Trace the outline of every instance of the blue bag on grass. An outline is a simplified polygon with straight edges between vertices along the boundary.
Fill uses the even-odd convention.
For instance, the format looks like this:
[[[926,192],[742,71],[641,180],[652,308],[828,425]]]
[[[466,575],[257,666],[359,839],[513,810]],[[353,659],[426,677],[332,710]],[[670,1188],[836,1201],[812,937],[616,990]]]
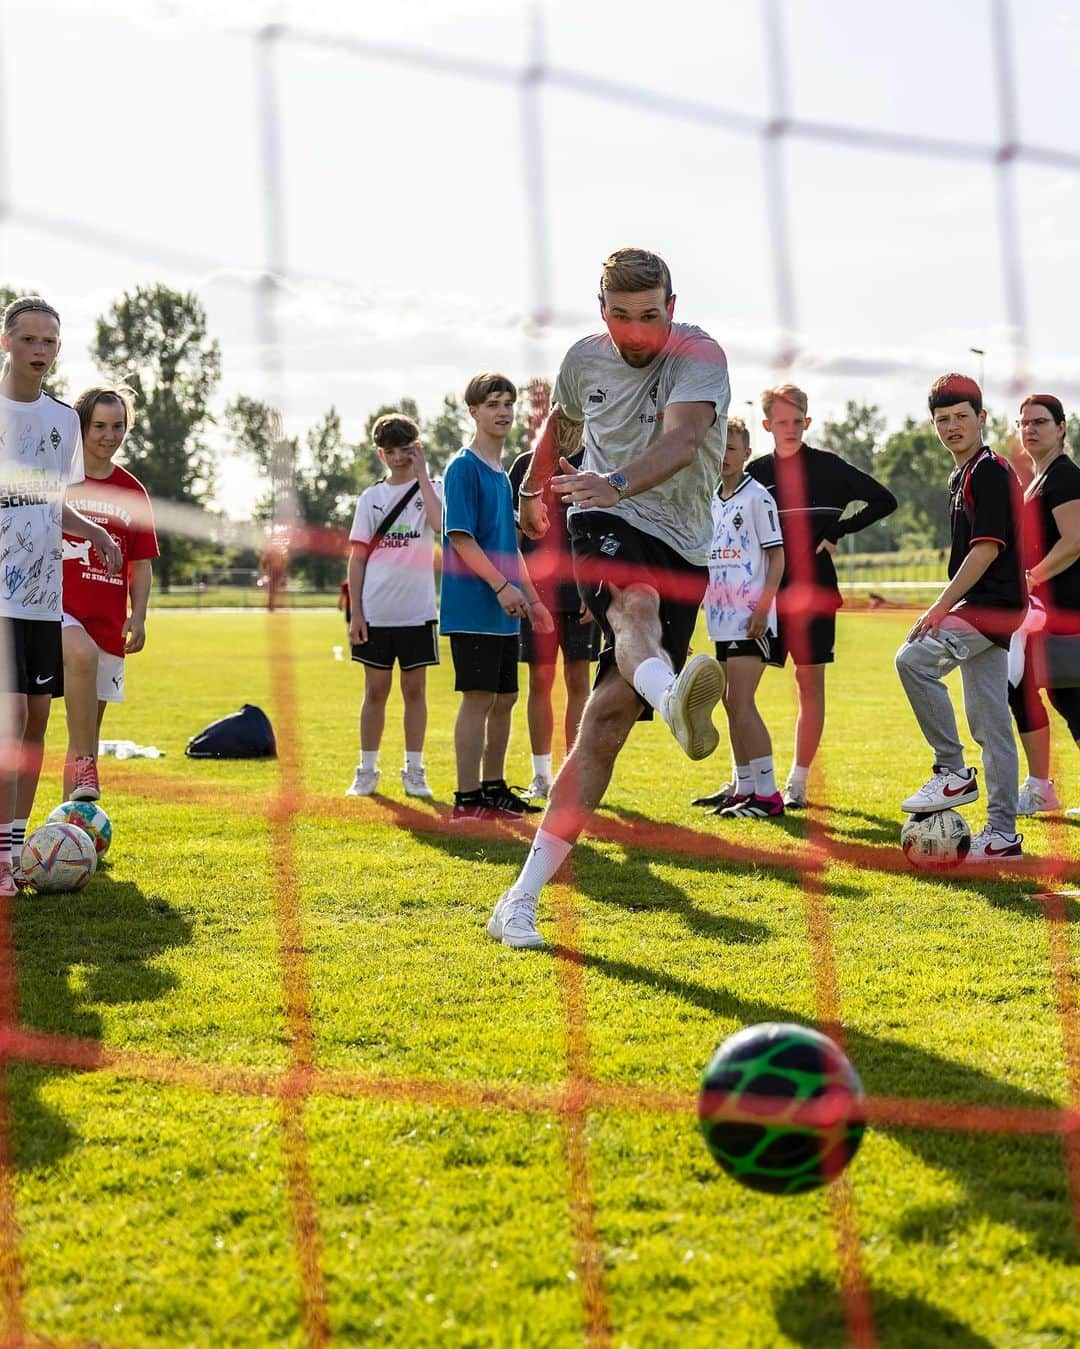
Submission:
[[[239,711],[212,723],[190,739],[185,751],[186,756],[193,758],[236,759],[276,757],[276,741],[270,721],[264,712],[257,706],[245,704]]]

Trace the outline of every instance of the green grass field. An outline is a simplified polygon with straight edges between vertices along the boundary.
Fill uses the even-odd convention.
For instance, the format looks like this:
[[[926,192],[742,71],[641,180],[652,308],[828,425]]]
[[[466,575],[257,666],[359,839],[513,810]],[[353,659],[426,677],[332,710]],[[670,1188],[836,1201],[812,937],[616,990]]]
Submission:
[[[553,951],[513,954],[483,936],[491,902],[515,875],[528,828],[462,836],[442,824],[453,785],[450,661],[432,675],[427,760],[438,803],[406,803],[400,792],[400,702],[391,701],[380,798],[345,800],[355,761],[361,671],[330,654],[344,636],[338,614],[156,614],[146,653],[129,661],[129,704],[109,714],[104,733],[166,748],[164,760],[103,761],[104,796],[117,836],[106,867],[80,895],[19,898],[14,923],[21,1023],[58,1038],[20,1039],[7,1058],[8,1111],[14,1127],[14,1185],[0,1191],[0,1283],[7,1343],[150,1345],[834,1346],[849,1342],[839,1279],[868,1288],[874,1342],[889,1346],[1070,1346],[1080,1343],[1080,1264],[1061,1137],[874,1124],[843,1185],[830,1193],[780,1200],[738,1189],[709,1159],[692,1112],[698,1079],[716,1044],[740,1026],[768,1020],[812,1021],[836,1002],[850,1053],[870,1096],[1003,1108],[1021,1124],[1069,1103],[1080,1106],[1074,901],[1052,925],[1034,895],[1077,859],[1077,823],[1028,821],[1026,846],[1046,867],[929,879],[897,867],[898,801],[930,767],[890,661],[910,620],[899,614],[843,615],[818,792],[830,807],[779,822],[724,822],[693,812],[688,799],[719,784],[727,756],[692,766],[658,724],[635,729],[602,813],[574,855],[572,883],[552,887],[540,911]],[[247,700],[268,710],[287,750],[278,763],[194,763],[181,756],[188,735]],[[786,768],[793,721],[791,675],[767,673],[761,701]],[[59,800],[60,708],[34,823]],[[1080,762],[1057,722],[1063,796],[1080,805]],[[510,781],[529,778],[523,707],[511,746]],[[842,854],[810,874],[801,865],[821,843]]]

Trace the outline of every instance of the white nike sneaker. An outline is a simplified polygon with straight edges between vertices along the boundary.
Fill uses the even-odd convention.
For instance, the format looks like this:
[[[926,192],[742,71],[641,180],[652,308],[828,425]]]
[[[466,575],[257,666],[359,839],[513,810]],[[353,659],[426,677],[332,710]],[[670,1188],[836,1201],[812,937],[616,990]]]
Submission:
[[[805,809],[809,805],[806,786],[787,780],[782,796],[782,805],[788,809]]]
[[[969,804],[978,799],[980,794],[977,782],[977,770],[972,767],[956,772],[935,764],[933,774],[924,786],[901,803],[901,809],[909,813],[932,813]]]
[[[525,793],[525,797],[535,800],[548,800],[553,781],[537,773],[533,778]]]
[[[1004,863],[1023,859],[1021,846],[1023,837],[1020,833],[1009,835],[992,830],[987,826],[978,834],[972,837],[969,851],[965,860],[970,863]]]
[[[517,949],[537,949],[545,946],[545,940],[536,928],[537,897],[522,892],[506,891],[498,900],[487,926],[488,936],[509,947]]]
[[[346,790],[345,795],[354,797],[369,796],[375,793],[381,772],[377,769],[370,770],[357,767],[353,783]]]
[[[690,658],[665,695],[661,714],[681,747],[691,760],[701,760],[713,753],[719,743],[719,734],[712,722],[712,711],[724,694],[725,674],[723,666],[711,656],[703,653]]]
[[[1029,816],[1044,812],[1060,811],[1062,804],[1051,782],[1049,792],[1033,783],[1030,778],[1021,785],[1016,814],[1020,816]]]
[[[428,783],[424,766],[413,767],[407,766],[401,769],[401,779],[404,790],[407,796],[429,800],[434,798],[434,794]]]

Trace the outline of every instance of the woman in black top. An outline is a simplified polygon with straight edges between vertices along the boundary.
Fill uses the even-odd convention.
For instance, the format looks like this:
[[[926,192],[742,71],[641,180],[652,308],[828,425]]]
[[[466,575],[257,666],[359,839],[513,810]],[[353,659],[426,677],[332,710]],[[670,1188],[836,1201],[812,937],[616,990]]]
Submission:
[[[1066,417],[1060,400],[1049,394],[1031,394],[1021,403],[1019,425],[1023,449],[1031,461],[1035,476],[1024,492],[1023,543],[1024,564],[1030,592],[1047,610],[1046,633],[1080,635],[1080,470],[1066,450]],[[1020,791],[1018,815],[1029,815],[1059,809],[1061,804],[1050,778],[1050,724],[1029,659],[1020,685],[1010,688],[1010,703],[1026,754],[1029,774]],[[1050,703],[1065,719],[1073,739],[1080,743],[1080,688],[1046,688]]]

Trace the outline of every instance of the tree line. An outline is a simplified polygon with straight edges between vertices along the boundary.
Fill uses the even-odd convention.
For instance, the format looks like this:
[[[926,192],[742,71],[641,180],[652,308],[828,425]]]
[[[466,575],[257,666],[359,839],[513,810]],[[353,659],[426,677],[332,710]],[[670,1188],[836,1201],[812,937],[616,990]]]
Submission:
[[[286,463],[291,481],[291,504],[301,522],[332,531],[348,531],[358,492],[381,476],[382,468],[371,445],[370,430],[378,415],[401,410],[418,422],[433,474],[441,472],[452,455],[469,437],[471,425],[457,395],[447,394],[434,417],[423,417],[414,398],[372,410],[359,443],[346,439],[338,410],[332,406],[300,436],[283,437],[275,410],[263,401],[241,394],[216,413],[211,409],[222,373],[219,343],[209,335],[204,307],[196,296],[158,284],[127,291],[97,319],[89,354],[104,379],[127,385],[134,392],[138,415],[125,446],[126,463],[154,497],[201,508],[214,519],[215,463],[211,440],[215,426],[229,451],[250,463],[269,484],[255,511],[256,519],[270,521],[275,513],[271,469]],[[909,417],[891,433],[878,406],[850,400],[842,417],[817,424],[808,439],[819,447],[839,454],[888,486],[900,502],[897,512],[858,535],[859,552],[947,547],[948,526],[944,508],[948,460],[926,418]],[[197,540],[162,531],[157,581],[164,590],[222,569],[259,568],[259,552],[208,539]],[[544,418],[550,394],[550,383],[537,377],[523,387],[509,448],[514,454],[526,448]],[[317,589],[334,589],[342,577],[342,558],[321,547],[293,553],[289,570]],[[1010,417],[988,419],[988,441],[1024,475],[1026,467]],[[61,364],[45,385],[60,398],[69,393]],[[1069,444],[1080,447],[1080,416],[1069,418]],[[762,429],[752,429],[755,453],[767,449]],[[0,303],[28,292],[0,286]]]

